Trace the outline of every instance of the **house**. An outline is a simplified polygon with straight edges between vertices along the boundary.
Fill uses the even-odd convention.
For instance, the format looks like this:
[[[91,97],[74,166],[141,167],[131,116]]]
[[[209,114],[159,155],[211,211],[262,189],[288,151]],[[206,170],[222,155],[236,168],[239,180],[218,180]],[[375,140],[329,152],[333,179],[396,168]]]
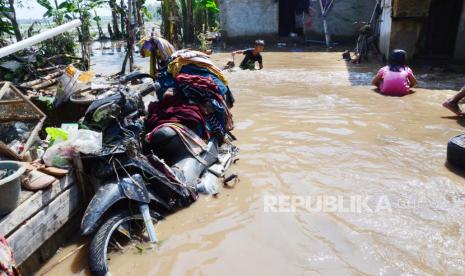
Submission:
[[[429,61],[434,60],[451,60],[465,62],[465,7],[464,0],[381,0],[382,13],[380,23],[380,39],[379,44],[381,52],[387,56],[390,50],[398,48],[407,50],[410,58],[414,57],[418,60],[424,59]]]
[[[222,30],[227,38],[262,37],[288,37],[291,33],[295,33],[302,37],[314,40],[321,40],[324,38],[323,23],[320,6],[320,0],[219,0],[221,12],[220,18]],[[335,40],[351,40],[358,35],[358,31],[364,22],[369,21],[376,3],[376,0],[334,0],[333,4],[327,16],[328,30]],[[323,2],[331,3],[331,0],[323,0]],[[302,12],[303,8],[308,9],[307,12]]]

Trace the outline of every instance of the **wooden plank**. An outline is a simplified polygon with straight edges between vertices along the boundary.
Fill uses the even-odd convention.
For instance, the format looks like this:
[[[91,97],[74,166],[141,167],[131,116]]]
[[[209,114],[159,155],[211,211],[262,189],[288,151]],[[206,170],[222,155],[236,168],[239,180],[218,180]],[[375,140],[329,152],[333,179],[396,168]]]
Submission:
[[[14,257],[18,265],[25,261],[30,256],[69,220],[79,210],[80,204],[80,195],[78,185],[72,185],[71,187],[60,195],[52,202],[11,235],[7,239],[14,253]]]
[[[35,214],[39,212],[43,207],[47,205],[66,189],[71,186],[74,182],[74,175],[68,175],[54,182],[48,189],[39,191],[34,194],[28,198],[25,202],[21,203],[13,212],[7,215],[7,216],[0,220],[0,234],[7,237],[11,234],[11,232],[20,227],[24,222]]]
[[[31,197],[31,196],[36,192],[32,191],[21,190],[19,198],[19,201],[18,206],[22,204],[25,201]],[[0,218],[0,222],[7,217],[8,217],[9,214],[5,215],[2,215]]]
[[[9,100],[0,100],[0,105],[7,105],[20,103],[24,103],[25,102],[21,99],[13,99]]]
[[[32,191],[22,190],[20,194],[19,202],[19,206],[20,205],[28,199],[37,192],[39,191]],[[0,221],[1,223],[1,219]]]

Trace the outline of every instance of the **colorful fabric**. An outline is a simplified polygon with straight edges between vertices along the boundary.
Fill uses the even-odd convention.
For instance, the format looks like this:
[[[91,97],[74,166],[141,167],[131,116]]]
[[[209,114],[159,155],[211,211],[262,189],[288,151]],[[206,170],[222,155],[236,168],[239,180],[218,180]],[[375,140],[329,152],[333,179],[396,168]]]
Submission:
[[[154,77],[156,73],[157,63],[158,61],[160,66],[166,66],[175,50],[174,46],[166,40],[160,37],[156,37],[152,36],[153,37],[143,39],[140,41],[142,56],[145,57],[150,56],[150,75]]]
[[[210,71],[208,69],[199,67],[191,64],[188,64],[181,69],[180,73],[185,74],[202,76],[203,77],[210,78],[215,82],[218,87],[218,90],[222,96],[224,96],[229,92],[229,88],[214,74]]]
[[[152,37],[150,38],[146,38],[142,40],[140,44],[142,44],[142,49],[145,50],[149,51],[150,54],[154,52],[156,49],[156,54],[162,61],[166,63],[170,60],[171,56],[175,51],[174,47],[171,43],[164,39],[160,37]]]
[[[211,79],[203,77],[184,74],[181,74],[176,78],[180,92],[192,103],[199,104],[210,104],[210,106],[213,110],[213,113],[216,118],[216,120],[211,119],[207,121],[207,127],[210,132],[214,132],[219,130],[223,136],[226,131],[232,130],[234,126],[231,113],[230,112],[223,96],[218,91],[218,87],[215,82]],[[211,125],[211,122],[217,122],[218,124]],[[210,113],[207,117],[212,117]]]
[[[225,77],[222,73],[220,69],[213,64],[209,58],[205,57],[196,56],[196,57],[185,59],[181,57],[178,57],[174,60],[168,65],[168,72],[172,74],[174,78],[178,75],[184,66],[191,64],[195,65],[199,67],[208,69],[208,70],[214,74],[226,85],[228,85],[228,83]]]
[[[385,66],[379,70],[377,76],[382,78],[382,81],[379,87],[381,93],[386,95],[393,96],[404,96],[410,93],[410,84],[409,77],[413,77],[413,72],[408,66],[398,72],[392,71],[389,68],[389,66]]]
[[[214,82],[212,78],[209,78],[196,75],[182,74],[182,73],[176,76],[176,82],[179,84],[185,84],[193,86],[199,89],[203,89],[212,91],[215,93],[219,93],[219,89],[217,84]]]
[[[170,123],[178,123],[187,127],[193,131],[199,136],[208,141],[209,135],[205,126],[206,124],[205,118],[200,108],[197,104],[192,104],[188,103],[188,99],[181,94],[176,94],[173,96],[164,98],[158,102],[153,102],[149,104],[148,111],[149,114],[145,123],[145,128],[150,131],[163,124]]]
[[[11,249],[8,244],[7,240],[2,236],[0,234],[0,275],[4,275],[9,276],[19,275],[19,273],[16,268],[16,264],[13,257],[13,253]]]
[[[171,57],[174,59],[180,57],[184,59],[189,59],[197,57],[201,57],[209,59],[209,56],[206,54],[202,52],[189,50],[187,49],[181,49],[183,50],[179,50],[174,53],[173,53]]]

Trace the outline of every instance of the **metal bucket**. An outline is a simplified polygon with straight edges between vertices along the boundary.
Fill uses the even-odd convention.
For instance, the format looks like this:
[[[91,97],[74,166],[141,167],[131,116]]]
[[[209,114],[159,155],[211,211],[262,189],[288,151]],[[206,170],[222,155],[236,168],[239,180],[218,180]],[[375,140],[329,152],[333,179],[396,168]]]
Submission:
[[[26,169],[23,165],[17,162],[9,161],[0,161],[0,170],[7,169],[16,171],[14,173],[0,180],[0,215],[4,215],[14,210],[17,206],[19,202],[19,198],[21,189],[21,180],[20,178],[24,173]]]

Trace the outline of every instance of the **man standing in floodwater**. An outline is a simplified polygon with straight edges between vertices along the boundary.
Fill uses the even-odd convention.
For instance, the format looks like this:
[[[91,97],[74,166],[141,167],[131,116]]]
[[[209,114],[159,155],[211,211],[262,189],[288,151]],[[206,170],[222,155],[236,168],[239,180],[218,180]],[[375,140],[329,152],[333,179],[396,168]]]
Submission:
[[[236,54],[242,54],[246,56],[244,58],[240,65],[240,68],[244,70],[255,70],[255,63],[258,62],[259,64],[259,70],[263,69],[263,60],[261,54],[261,52],[263,52],[265,46],[265,42],[262,40],[256,40],[254,46],[254,48],[250,48],[245,50],[240,50],[232,52],[233,59],[233,61]]]

